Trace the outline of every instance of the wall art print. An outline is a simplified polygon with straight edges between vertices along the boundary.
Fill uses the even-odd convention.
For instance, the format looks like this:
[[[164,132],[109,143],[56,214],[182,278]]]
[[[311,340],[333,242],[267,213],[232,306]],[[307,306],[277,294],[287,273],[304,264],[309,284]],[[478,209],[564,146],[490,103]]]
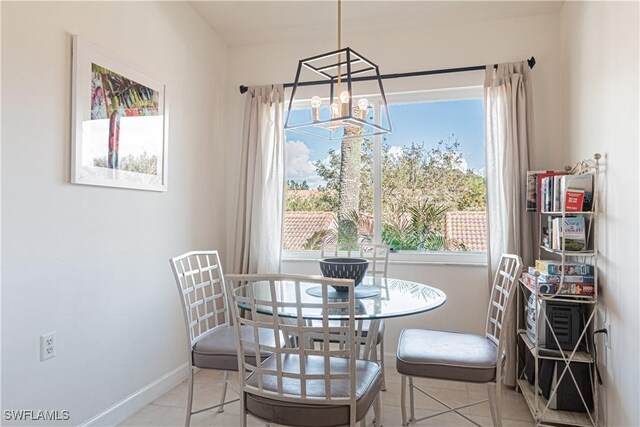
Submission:
[[[167,139],[167,121],[165,95],[165,86],[133,69],[100,48],[73,36],[73,131],[73,149],[71,179],[72,183],[161,191],[166,191]]]

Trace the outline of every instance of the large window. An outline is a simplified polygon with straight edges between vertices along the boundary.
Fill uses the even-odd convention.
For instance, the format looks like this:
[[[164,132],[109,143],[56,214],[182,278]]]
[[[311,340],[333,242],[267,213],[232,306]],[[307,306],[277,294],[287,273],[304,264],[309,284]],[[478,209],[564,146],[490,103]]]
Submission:
[[[486,243],[483,105],[480,88],[468,88],[461,90],[420,92],[389,96],[389,107],[393,125],[393,133],[378,137],[329,142],[286,131],[286,175],[287,179],[284,240],[284,251],[317,250],[323,242],[383,242],[397,251],[429,251],[484,252]],[[292,115],[307,115],[307,107],[292,110]],[[368,111],[375,118],[378,109],[374,104]]]

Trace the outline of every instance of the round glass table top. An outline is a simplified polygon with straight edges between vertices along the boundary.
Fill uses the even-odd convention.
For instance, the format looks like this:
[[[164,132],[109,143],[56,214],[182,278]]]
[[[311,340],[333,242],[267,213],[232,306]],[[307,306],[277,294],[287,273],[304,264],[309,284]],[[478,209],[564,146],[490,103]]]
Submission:
[[[373,296],[358,298],[357,292],[355,302],[355,319],[380,319],[406,316],[429,311],[442,305],[446,300],[446,295],[441,290],[428,285],[399,279],[366,277],[360,286],[364,285],[369,289],[374,288],[380,291]],[[268,304],[272,297],[269,282],[263,281],[250,283],[235,290],[237,295],[247,295],[247,288],[251,286],[255,297],[261,300],[262,304],[256,305],[256,312],[263,314],[272,314],[272,305]],[[275,284],[275,297],[278,302],[296,302],[295,283],[282,281]],[[300,282],[300,297],[303,303],[322,304],[322,298],[311,294],[306,291],[319,287],[317,283],[308,283]],[[302,317],[306,319],[322,319],[322,307],[305,307],[302,311]],[[278,307],[280,317],[297,317],[297,306]],[[344,310],[333,310],[328,317],[334,319],[348,319],[348,311]],[[241,301],[238,306],[245,309],[250,308]],[[342,298],[333,298],[334,302],[347,300]]]

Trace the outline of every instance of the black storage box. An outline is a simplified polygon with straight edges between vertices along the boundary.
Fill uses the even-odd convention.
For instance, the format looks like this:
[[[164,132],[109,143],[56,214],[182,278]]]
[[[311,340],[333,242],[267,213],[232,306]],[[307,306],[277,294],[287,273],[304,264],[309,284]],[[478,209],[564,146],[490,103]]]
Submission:
[[[577,387],[568,369],[558,384],[558,380],[566,364],[562,361],[543,359],[539,374],[539,385],[541,393],[548,400],[552,390],[558,385],[557,391],[551,399],[550,408],[552,409],[577,412],[585,412],[587,411],[578,392],[579,389],[589,410],[593,410],[593,400],[590,364],[586,363],[570,362],[570,369],[577,383]]]

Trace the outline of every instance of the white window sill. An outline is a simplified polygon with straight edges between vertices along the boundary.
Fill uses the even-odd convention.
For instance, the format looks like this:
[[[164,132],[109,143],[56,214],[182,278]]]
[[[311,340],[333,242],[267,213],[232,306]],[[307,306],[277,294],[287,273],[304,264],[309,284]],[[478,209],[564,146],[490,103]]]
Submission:
[[[479,267],[487,267],[487,254],[478,252],[430,252],[428,253],[416,251],[402,251],[389,254],[389,264],[408,265],[449,265]],[[305,262],[320,260],[320,250],[311,250],[309,251],[283,251],[282,262]]]

